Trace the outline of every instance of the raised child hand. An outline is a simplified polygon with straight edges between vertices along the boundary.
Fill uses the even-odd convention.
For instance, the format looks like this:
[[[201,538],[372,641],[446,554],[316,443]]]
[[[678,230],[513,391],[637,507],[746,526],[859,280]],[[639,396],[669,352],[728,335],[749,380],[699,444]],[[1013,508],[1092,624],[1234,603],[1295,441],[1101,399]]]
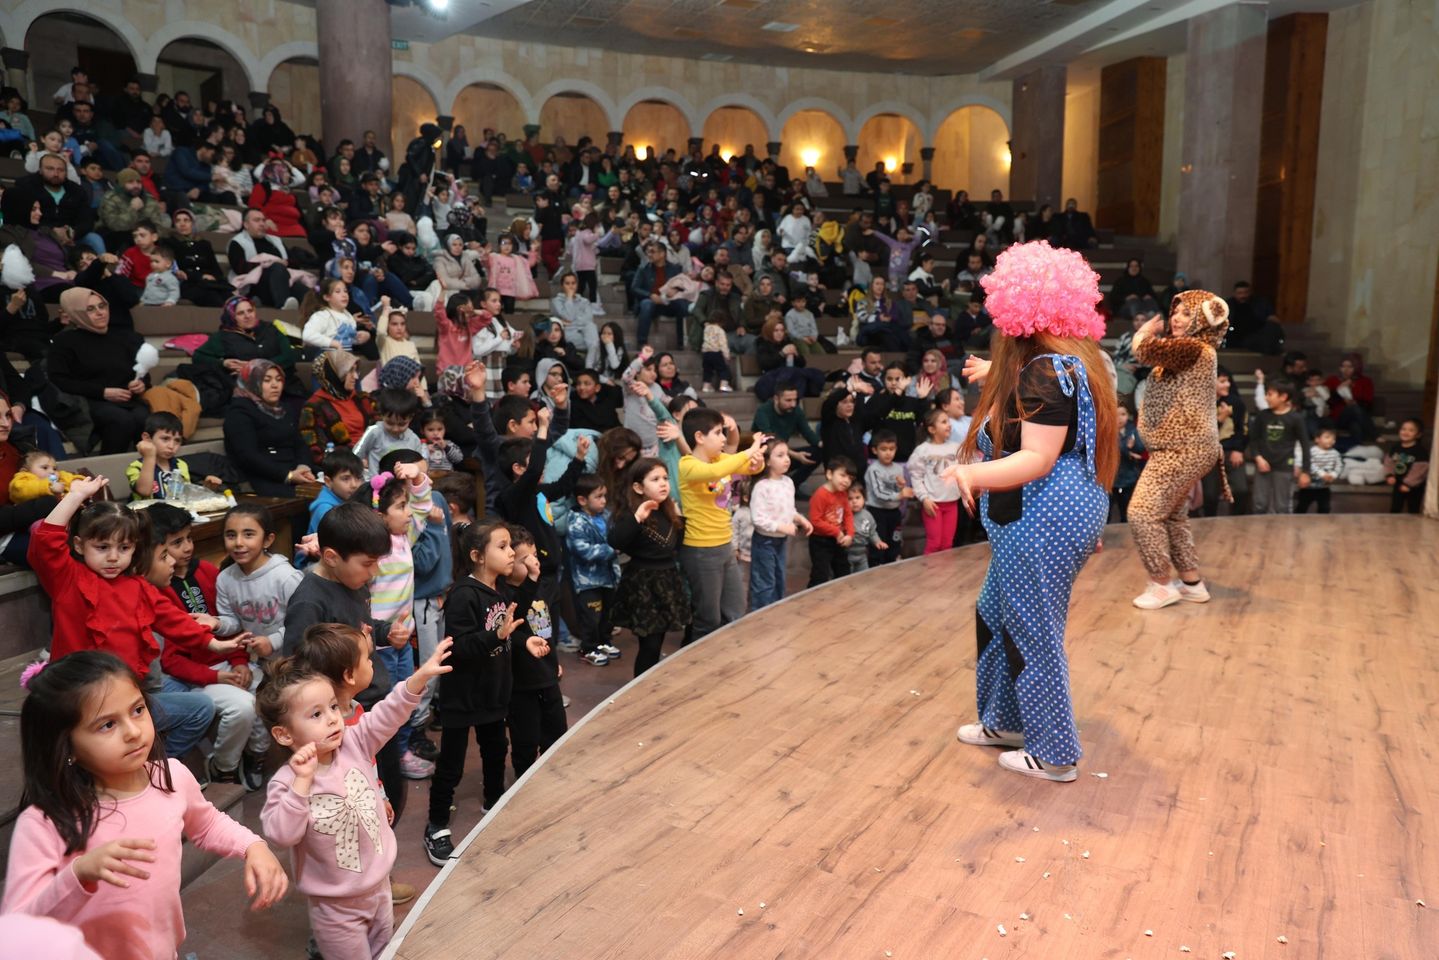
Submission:
[[[427,683],[430,679],[452,671],[453,667],[445,662],[449,657],[453,646],[453,638],[446,636],[436,647],[434,652],[417,670],[407,683],[411,693],[422,693]]]
[[[532,581],[538,581],[541,573],[541,568],[539,559],[537,554],[531,553],[523,561],[527,574],[528,579]]]
[[[658,501],[646,499],[635,509],[635,517],[638,523],[645,523],[649,517],[660,505]]]
[[[260,841],[253,844],[246,850],[244,875],[246,894],[252,898],[251,909],[256,910],[267,908],[280,900],[285,894],[289,885],[289,879],[284,869],[265,842]]]
[[[141,867],[132,865],[129,861],[144,862],[155,862],[156,841],[146,838],[123,838],[109,842],[89,851],[74,861],[72,868],[76,877],[87,890],[92,890],[101,881],[126,889],[132,885],[122,877],[128,876],[144,880],[150,878],[150,873]]]
[[[67,498],[79,501],[87,500],[96,494],[108,484],[108,479],[103,476],[77,477],[71,484]]]
[[[141,439],[136,446],[137,452],[142,459],[155,457],[157,454],[157,449],[153,441],[148,439]]]
[[[590,449],[591,443],[589,436],[585,435],[581,435],[577,441],[576,448],[575,459],[584,461]]]
[[[511,602],[506,609],[502,623],[497,631],[497,635],[502,639],[508,639],[521,622],[514,617],[517,608],[517,604]]]
[[[290,759],[289,764],[297,779],[309,780],[313,778],[318,766],[318,743],[312,742],[296,750]]]

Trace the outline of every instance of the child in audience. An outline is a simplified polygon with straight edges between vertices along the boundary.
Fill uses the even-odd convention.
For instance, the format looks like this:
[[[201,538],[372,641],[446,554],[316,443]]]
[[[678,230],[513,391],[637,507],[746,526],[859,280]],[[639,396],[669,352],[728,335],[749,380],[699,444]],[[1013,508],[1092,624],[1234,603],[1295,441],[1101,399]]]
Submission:
[[[110,960],[146,960],[175,956],[186,935],[180,892],[182,837],[211,853],[245,860],[244,881],[254,910],[279,902],[289,886],[285,871],[263,840],[206,801],[195,778],[179,760],[167,760],[139,677],[117,656],[94,649],[53,661],[30,678],[20,718],[24,786],[21,809],[10,843],[2,912],[45,915],[80,928],[89,946]]]
[[[377,411],[381,421],[369,426],[354,447],[354,453],[366,466],[367,474],[372,477],[380,472],[379,461],[394,449],[409,449],[424,455],[424,449],[419,438],[411,431],[410,426],[414,418],[420,411],[420,400],[416,395],[406,390],[395,388],[383,388],[378,393]]]
[[[1331,513],[1331,486],[1341,478],[1343,470],[1343,458],[1335,446],[1338,432],[1332,427],[1321,427],[1310,450],[1311,478],[1309,486],[1296,492],[1295,513],[1307,513],[1311,505],[1316,506],[1319,514]]]
[[[933,405],[930,397],[935,385],[930,377],[910,378],[903,367],[903,363],[889,363],[883,370],[884,389],[870,398],[864,406],[865,420],[872,430],[888,429],[892,431],[897,443],[895,462],[906,463],[919,437],[918,425],[925,412]],[[914,387],[913,396],[908,392],[912,383]]]
[[[505,367],[500,378],[503,396],[528,399],[532,391],[532,378],[530,370],[519,362]]]
[[[402,308],[396,308],[388,311],[384,318],[384,322],[377,330],[379,349],[378,367],[382,367],[395,357],[402,356],[408,357],[417,363],[421,362],[417,346],[410,337],[406,311]],[[388,305],[388,297],[381,297],[381,305]],[[462,359],[468,360],[468,347]]]
[[[862,483],[855,482],[848,491],[849,504],[853,517],[855,533],[853,541],[847,549],[847,557],[849,561],[851,573],[862,572],[869,568],[868,558],[870,548],[883,552],[889,549],[888,543],[880,536],[873,516],[866,506],[866,492]]]
[[[453,472],[445,476],[435,479],[433,483],[433,492],[444,498],[457,537],[459,527],[473,523],[477,506],[478,488],[475,476],[471,473]]]
[[[377,655],[395,684],[410,677],[415,663],[411,645],[415,626],[414,609],[415,562],[412,548],[425,530],[433,506],[430,483],[423,460],[394,464],[392,470],[378,472],[356,495],[356,501],[370,505],[383,520],[389,539],[389,549],[380,559],[370,583],[372,618],[391,625],[389,644],[377,647]],[[400,753],[400,771],[407,779],[423,779],[433,774],[433,765],[406,751],[409,729],[407,723],[395,734],[396,748]],[[409,628],[398,632],[394,629],[397,625]]]
[[[144,291],[139,302],[144,305],[173,306],[181,299],[180,281],[174,270],[175,256],[174,248],[167,242],[156,243],[149,255],[150,270],[145,280]]]
[[[432,864],[443,868],[453,854],[454,846],[449,826],[455,789],[461,781],[472,732],[480,750],[483,782],[483,813],[493,807],[504,791],[504,768],[508,746],[505,724],[513,688],[511,637],[523,619],[515,614],[522,600],[527,610],[534,593],[532,584],[518,599],[506,581],[515,567],[515,552],[506,523],[470,525],[460,543],[466,574],[458,577],[446,601],[446,627],[454,642],[454,671],[441,677],[439,693],[441,730],[440,751],[430,789],[428,818],[424,833],[424,847]],[[532,636],[526,644],[531,655],[543,655],[541,639]]]
[[[769,437],[756,431],[749,450],[726,453],[732,436],[737,443],[738,429],[718,411],[698,407],[687,413],[682,423],[683,436],[693,452],[679,460],[680,505],[686,520],[680,560],[691,586],[694,616],[693,639],[700,639],[721,626],[743,617],[745,588],[731,543],[731,515],[716,502],[727,495],[731,476],[738,474],[753,476],[764,468],[763,446]]]
[[[52,604],[51,660],[57,660],[81,650],[100,649],[117,655],[139,678],[146,678],[160,652],[155,636],[157,632],[177,644],[224,654],[236,645],[217,640],[145,579],[153,556],[148,518],[110,500],[82,505],[107,485],[104,476],[77,479],[47,517],[33,528],[26,558],[48,596],[66,600]],[[203,694],[159,691],[158,670],[153,698],[163,709],[158,721],[170,755],[180,757],[201,739],[213,716],[213,706]]]
[[[377,360],[379,355],[370,331],[371,323],[365,319],[358,319],[349,312],[350,296],[345,281],[337,277],[327,277],[321,281],[317,289],[306,296],[302,311],[309,314],[302,330],[302,342],[312,355],[332,348],[360,354],[371,360]]]
[[[1110,496],[1112,511],[1120,523],[1127,523],[1127,509],[1147,457],[1147,450],[1133,420],[1127,403],[1119,403],[1116,414],[1118,428],[1119,464]]]
[[[765,451],[764,472],[754,483],[750,497],[750,512],[753,524],[753,534],[750,547],[749,610],[753,612],[784,598],[786,591],[787,542],[802,529],[808,535],[814,531],[810,521],[795,508],[795,486],[789,475],[790,459],[788,444],[782,440],[772,440]]]
[[[677,553],[682,541],[684,522],[671,496],[666,466],[655,458],[639,458],[629,466],[623,486],[624,496],[616,505],[613,524],[608,535],[611,546],[628,557],[615,594],[613,624],[631,630],[639,641],[634,670],[636,678],[659,661],[665,632],[683,630],[692,620],[690,593],[677,562]]]
[[[270,552],[276,536],[273,517],[266,507],[252,501],[242,501],[226,513],[223,531],[224,544],[230,563],[220,570],[214,588],[217,634],[227,636],[243,632],[250,634],[246,647],[254,671],[262,671],[265,663],[282,649],[285,629],[285,612],[291,596],[303,578],[303,574],[289,563],[284,556]]]
[[[126,469],[126,476],[131,486],[133,499],[170,499],[172,484],[192,482],[188,464],[176,455],[184,442],[183,424],[174,413],[156,412],[147,416],[137,447],[140,459],[131,462]],[[213,490],[223,489],[224,483],[218,476],[208,475],[202,479],[204,485]]]
[[[868,553],[870,565],[884,564],[899,559],[902,542],[902,502],[914,498],[914,492],[907,481],[903,464],[896,462],[898,439],[893,430],[881,428],[873,431],[870,442],[874,459],[866,469],[863,485],[867,491],[866,506],[874,517],[878,534],[889,546],[886,550],[872,549]]]
[[[837,456],[829,459],[825,465],[825,484],[810,497],[810,518],[812,529],[809,539],[811,570],[808,586],[813,587],[849,574],[847,551],[854,541],[853,515],[849,503],[848,491],[853,481],[857,468],[847,457]]]
[[[951,439],[956,443],[962,445],[969,432],[973,419],[965,413],[965,397],[962,390],[951,387],[937,392],[935,399],[936,406],[943,410],[950,419],[951,429]]]
[[[286,605],[282,654],[294,655],[307,629],[317,623],[342,623],[368,627],[375,647],[391,645],[398,649],[408,645],[413,632],[409,623],[391,623],[372,617],[368,585],[378,569],[380,559],[391,551],[391,538],[383,520],[368,504],[349,502],[331,509],[319,524],[316,543],[317,561],[307,571]],[[375,754],[381,780],[397,820],[403,812],[406,795],[399,766],[398,743],[389,742]],[[364,708],[372,710],[390,687],[388,671],[373,651],[370,658],[373,680],[355,696]]]
[[[455,469],[464,459],[464,454],[456,444],[446,439],[446,427],[443,412],[436,407],[422,412],[419,423],[424,456],[430,471],[443,471]]]
[[[600,357],[597,369],[602,383],[609,384],[617,384],[630,364],[631,360],[625,345],[623,328],[616,322],[608,322],[601,327],[599,336],[600,346]]]
[[[251,791],[263,785],[263,761],[270,741],[263,725],[256,722],[254,692],[261,678],[260,671],[251,669],[246,645],[234,645],[225,653],[213,653],[207,646],[195,647],[166,638],[162,651],[163,689],[170,692],[201,692],[211,699],[218,724],[206,768],[210,781],[245,785]],[[218,570],[209,562],[195,559],[191,534],[192,520],[188,511],[162,502],[148,508],[156,548],[147,579],[186,611],[198,624],[217,630],[219,622],[214,615]]]
[[[1422,422],[1416,418],[1407,418],[1400,424],[1397,441],[1390,448],[1385,457],[1386,483],[1392,487],[1390,513],[1406,513],[1416,514],[1421,513],[1429,463],[1429,450],[1420,441],[1422,434]]]
[[[1309,485],[1310,440],[1303,414],[1293,407],[1295,388],[1288,380],[1270,380],[1265,385],[1265,399],[1269,409],[1257,411],[1251,422],[1249,432],[1249,453],[1255,463],[1256,473],[1254,480],[1254,513],[1259,514],[1289,514],[1292,510],[1292,495],[1297,481],[1301,489]],[[1295,464],[1294,449],[1297,442],[1303,455],[1301,464]]]
[[[908,462],[908,466],[913,490],[922,507],[926,542],[924,553],[929,554],[950,549],[954,543],[960,509],[958,487],[945,473],[958,463],[958,443],[951,439],[950,417],[943,409],[935,407],[923,415],[921,428],[927,439],[916,446]]]
[[[524,527],[510,526],[515,561],[506,583],[517,599],[515,632],[512,637],[513,647],[525,649],[512,655],[513,686],[507,714],[511,760],[517,780],[567,731],[567,720],[559,680],[563,673],[552,638],[556,624],[556,613],[533,590],[539,578],[539,563],[533,539]]]
[[[751,477],[738,477],[734,482],[732,492],[737,502],[732,508],[731,533],[735,551],[735,557],[741,568],[742,581],[748,584],[750,577],[754,529],[753,518],[751,507]],[[671,476],[672,496],[677,499],[676,476],[672,469]]]
[[[10,481],[9,488],[10,503],[16,504],[28,502],[47,496],[63,497],[78,475],[58,469],[53,455],[43,450],[28,450],[23,456],[18,470]]]
[[[395,859],[396,841],[377,789],[373,757],[402,725],[419,700],[428,678],[448,673],[449,642],[445,642],[405,683],[397,684],[348,731],[334,683],[300,658],[283,658],[272,665],[270,680],[261,691],[258,706],[276,741],[292,752],[289,763],[277,771],[270,783],[261,821],[265,835],[278,845],[291,848],[297,889],[308,897],[310,925],[320,954],[332,958],[378,957],[390,940],[393,926],[392,892],[387,878]],[[346,624],[326,624],[314,629],[346,634],[358,648],[368,640],[359,628]],[[361,654],[357,670],[370,662]]]
[[[321,467],[324,478],[324,485],[309,507],[309,523],[306,534],[315,534],[324,516],[334,507],[349,500],[364,482],[364,462],[351,450],[337,448],[326,453]]]
[[[731,384],[733,377],[730,362],[730,350],[727,333],[722,323],[724,315],[718,310],[708,316],[703,323],[701,352],[702,356],[702,391],[711,392],[716,388],[721,392],[734,392]]]
[[[570,575],[577,603],[575,611],[580,622],[580,651],[582,658],[596,666],[603,666],[621,653],[611,642],[611,618],[614,591],[620,579],[620,569],[616,550],[608,542],[610,522],[606,513],[608,492],[603,480],[595,474],[583,474],[577,479],[574,490],[578,510],[570,512],[566,540],[570,563]]]
[[[137,222],[131,232],[133,244],[120,254],[120,261],[116,268],[117,273],[128,278],[133,286],[143,290],[152,268],[151,257],[159,237],[159,228],[152,220],[144,219]]]
[[[657,386],[658,374],[657,363],[652,346],[646,345],[624,371],[620,379],[625,389],[623,425],[640,436],[642,443],[641,456],[654,457],[658,451],[658,439],[656,431],[657,416],[651,406],[652,399],[664,404],[668,399],[661,388]]]
[[[789,308],[783,317],[784,329],[801,354],[816,354],[825,352],[820,336],[815,315],[808,309],[809,293],[807,288],[797,287],[791,297]]]
[[[486,275],[501,297],[502,310],[507,314],[514,311],[517,300],[530,300],[538,296],[538,290],[533,280],[532,269],[538,261],[539,251],[537,246],[531,247],[527,254],[523,255],[516,252],[515,236],[507,232],[500,235],[496,242],[495,251],[488,254],[486,261]]]
[[[471,355],[485,366],[487,374],[487,399],[494,400],[501,395],[503,388],[502,377],[512,355],[520,352],[524,334],[506,322],[504,315],[510,308],[504,308],[501,291],[489,286],[479,293],[480,307],[474,322],[476,332],[471,336],[470,347]]]

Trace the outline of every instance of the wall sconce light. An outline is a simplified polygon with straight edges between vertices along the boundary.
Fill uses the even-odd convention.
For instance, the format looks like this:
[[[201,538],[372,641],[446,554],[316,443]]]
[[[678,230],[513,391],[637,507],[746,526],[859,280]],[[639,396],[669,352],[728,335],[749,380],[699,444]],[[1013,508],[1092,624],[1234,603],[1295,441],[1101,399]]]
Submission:
[[[800,154],[803,165],[810,167],[814,167],[818,165],[822,153],[817,148],[811,147],[801,149]]]

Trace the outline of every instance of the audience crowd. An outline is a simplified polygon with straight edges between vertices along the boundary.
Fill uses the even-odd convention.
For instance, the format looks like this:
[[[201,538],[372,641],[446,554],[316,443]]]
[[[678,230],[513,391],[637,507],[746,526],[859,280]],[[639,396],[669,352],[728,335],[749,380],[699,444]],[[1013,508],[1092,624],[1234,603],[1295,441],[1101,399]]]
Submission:
[[[268,790],[261,838],[239,828],[191,838],[245,859],[264,900],[279,886],[268,845],[293,849],[293,882],[309,899],[316,951],[332,957],[376,954],[390,936],[391,904],[414,894],[388,881],[406,779],[431,779],[424,846],[436,866],[452,857],[451,806],[475,737],[486,808],[566,730],[561,658],[601,668],[621,657],[616,631],[636,637],[635,675],[658,662],[667,633],[690,642],[786,595],[792,545],[808,552],[810,586],[899,559],[921,534],[925,554],[984,537],[946,473],[969,430],[964,358],[993,335],[981,281],[1005,246],[1034,239],[1086,250],[1099,236],[1072,199],[1062,213],[1017,211],[997,190],[981,205],[961,190],[943,204],[928,181],[898,192],[883,169],[837,171],[853,212],[832,216],[821,177],[744,153],[649,151],[482,133],[424,125],[393,167],[371,134],[324,149],[265,106],[251,119],[231,103],[196,104],[183,91],[146,103],[135,83],[106,99],[79,69],[56,96],[54,122],[36,130],[17,91],[4,89],[0,122],[29,172],[1,195],[0,537],[5,561],[31,566],[56,603],[50,664],[34,677],[56,703],[27,708],[21,724],[77,727],[59,705],[101,690],[146,691],[152,748],[118,757],[74,747],[88,790],[115,798],[154,768],[194,812],[211,780]],[[1327,376],[1293,350],[1248,398],[1221,367],[1216,414],[1226,459],[1194,494],[1193,509],[1217,513],[1220,468],[1237,494],[1234,512],[1328,511],[1335,483],[1388,482],[1394,511],[1418,511],[1429,465],[1420,422],[1408,419],[1383,452],[1373,386],[1356,354]],[[81,926],[93,945],[111,933],[103,899],[56,893],[67,882],[108,893],[128,855],[54,778],[74,778],[25,737],[28,808],[16,829],[3,910],[50,914]],[[1127,332],[1112,350],[1122,463],[1112,495],[1120,522],[1147,456],[1133,420],[1149,371],[1135,362]],[[215,327],[171,342],[191,356],[168,377],[135,325],[136,312],[181,304],[214,309]],[[1136,331],[1190,283],[1178,273],[1160,293],[1135,259],[1113,283],[1101,310]],[[1228,347],[1279,355],[1284,335],[1271,305],[1243,282],[1232,288]],[[227,497],[221,568],[197,556],[188,507]],[[307,535],[299,544],[277,542],[275,518],[261,502],[234,493],[310,498]],[[92,454],[133,454],[123,483],[61,469]],[[224,454],[179,455],[202,415],[224,420]],[[749,425],[705,403],[747,384],[759,406]],[[184,933],[177,899],[144,947],[168,956]],[[617,263],[625,317],[600,297],[601,258]],[[313,812],[318,795],[337,797],[358,819],[341,829]],[[411,336],[412,319],[428,314],[435,331],[432,367]],[[198,779],[175,759],[201,751]],[[492,223],[496,197],[517,214]]]

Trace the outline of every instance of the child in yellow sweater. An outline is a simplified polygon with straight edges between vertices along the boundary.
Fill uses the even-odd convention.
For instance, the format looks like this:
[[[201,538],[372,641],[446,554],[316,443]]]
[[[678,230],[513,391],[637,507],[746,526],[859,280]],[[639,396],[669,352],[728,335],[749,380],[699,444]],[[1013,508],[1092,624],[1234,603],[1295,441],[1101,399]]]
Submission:
[[[72,482],[77,478],[76,474],[57,470],[55,458],[44,450],[32,450],[25,455],[20,469],[11,480],[9,488],[10,502],[17,504],[35,500],[48,495],[63,497],[68,491]]]
[[[738,430],[732,419],[710,408],[696,408],[685,414],[682,429],[693,453],[680,458],[678,472],[681,507],[685,518],[684,541],[679,551],[680,563],[691,585],[693,613],[693,639],[698,639],[745,614],[745,586],[732,544],[731,514],[716,502],[728,491],[729,479],[734,474],[755,475],[763,470],[765,434],[756,433],[748,451],[724,453],[732,438],[737,447]]]

